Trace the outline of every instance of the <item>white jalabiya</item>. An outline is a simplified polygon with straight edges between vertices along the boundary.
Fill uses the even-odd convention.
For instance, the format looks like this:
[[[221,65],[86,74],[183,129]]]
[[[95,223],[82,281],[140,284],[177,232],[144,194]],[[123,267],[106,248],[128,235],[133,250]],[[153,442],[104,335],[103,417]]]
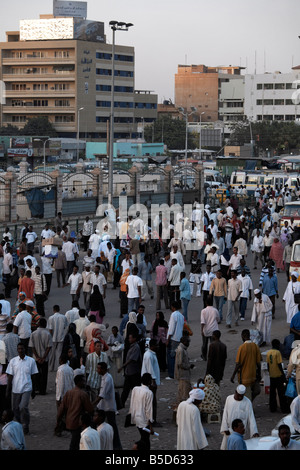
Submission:
[[[262,300],[261,304],[256,296],[254,302],[252,313],[251,322],[256,323],[256,327],[263,335],[263,341],[267,343],[271,343],[271,333],[272,315],[272,311],[273,305],[270,299],[266,294],[262,294]]]
[[[299,305],[294,302],[294,294],[300,293],[300,283],[299,281],[293,282],[291,279],[288,284],[285,291],[283,298],[285,302],[285,307],[287,318],[287,323],[290,323],[294,315],[298,312],[299,308],[298,306]]]
[[[242,400],[236,400],[233,395],[229,395],[226,400],[223,412],[222,421],[220,431],[224,436],[221,445],[221,450],[227,450],[227,442],[228,436],[224,433],[227,431],[232,432],[231,424],[234,419],[242,419],[245,429],[249,428],[250,433],[250,437],[258,433],[256,422],[251,401],[246,397],[244,396]]]
[[[200,450],[208,446],[208,444],[202,425],[201,420],[200,411],[198,407],[192,403],[189,403],[189,401],[184,401],[179,404],[177,411],[177,424],[178,428],[177,435],[177,450]]]
[[[113,427],[109,424],[105,422],[104,422],[96,428],[100,438],[100,446],[101,450],[113,450],[113,442],[114,432]]]

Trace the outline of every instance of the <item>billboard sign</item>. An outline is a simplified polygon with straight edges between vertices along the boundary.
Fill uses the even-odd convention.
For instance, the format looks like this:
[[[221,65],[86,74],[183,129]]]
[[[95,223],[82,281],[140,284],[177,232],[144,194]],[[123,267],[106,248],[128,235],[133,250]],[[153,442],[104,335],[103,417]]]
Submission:
[[[70,1],[53,0],[53,13],[54,17],[67,17],[82,18],[86,18],[87,16],[87,2],[80,2],[74,1],[68,2]]]

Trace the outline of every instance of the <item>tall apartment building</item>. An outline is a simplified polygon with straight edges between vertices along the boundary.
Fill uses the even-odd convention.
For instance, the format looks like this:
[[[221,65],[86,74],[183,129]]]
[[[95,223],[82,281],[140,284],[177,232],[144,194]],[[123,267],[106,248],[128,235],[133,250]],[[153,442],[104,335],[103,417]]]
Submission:
[[[245,114],[247,118],[256,121],[292,121],[300,119],[300,91],[297,90],[300,88],[300,65],[293,68],[290,73],[279,73],[281,72],[258,74],[253,74],[245,75]]]
[[[104,31],[104,23],[85,20],[77,18],[55,18],[51,15],[41,15],[39,20],[20,20],[20,31],[7,33],[6,42],[0,43],[0,79],[4,83],[6,91],[6,101],[0,106],[0,125],[5,126],[10,124],[22,129],[29,118],[45,115],[53,125],[61,137],[76,137],[78,130],[80,138],[107,140],[111,107],[112,67],[112,45],[107,43]],[[144,103],[143,119],[155,120],[157,113],[157,95],[146,96],[143,104],[140,95],[135,93],[135,56],[134,47],[115,45],[114,103],[115,139],[131,138],[137,136],[137,124],[140,120],[140,111]]]
[[[199,116],[201,113],[201,121],[208,122],[214,122],[220,120],[234,120],[243,118],[243,97],[237,89],[234,81],[239,80],[239,90],[242,88],[243,77],[241,75],[242,67],[232,66],[209,67],[204,65],[179,65],[177,74],[175,74],[175,103],[176,107],[182,107],[189,111],[193,107],[197,108],[197,112],[189,116],[189,121],[199,121]],[[228,86],[223,89],[222,102],[220,99],[223,85]],[[229,89],[232,93],[227,93]]]

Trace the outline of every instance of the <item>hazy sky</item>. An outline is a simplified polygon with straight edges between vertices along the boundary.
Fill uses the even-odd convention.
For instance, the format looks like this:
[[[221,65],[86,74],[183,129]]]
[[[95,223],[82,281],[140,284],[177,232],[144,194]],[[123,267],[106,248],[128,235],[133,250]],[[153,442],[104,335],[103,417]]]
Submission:
[[[136,61],[136,70],[135,89],[150,90],[158,94],[160,102],[165,99],[174,99],[174,79],[178,64],[237,65],[247,67],[247,73],[254,73],[255,68],[258,73],[280,71],[287,74],[293,65],[300,65],[300,0],[140,0],[88,0],[88,19],[104,21],[108,43],[113,38],[108,24],[110,20],[129,22],[135,24],[129,31],[116,33],[116,43],[135,47]],[[18,29],[20,19],[31,19],[38,18],[40,14],[52,13],[53,0],[0,0],[5,9],[0,18],[0,32],[1,41],[5,41],[5,31]]]

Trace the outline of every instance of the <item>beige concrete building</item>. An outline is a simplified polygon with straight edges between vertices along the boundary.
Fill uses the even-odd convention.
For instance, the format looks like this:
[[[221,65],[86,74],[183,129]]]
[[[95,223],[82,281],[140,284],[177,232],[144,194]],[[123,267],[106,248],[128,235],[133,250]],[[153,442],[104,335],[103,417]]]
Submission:
[[[80,138],[107,140],[111,107],[112,67],[112,45],[106,43],[103,23],[86,21],[73,18],[55,18],[51,15],[41,16],[39,20],[20,21],[20,31],[7,33],[7,41],[0,43],[0,77],[5,87],[6,98],[0,109],[0,126],[14,125],[21,129],[30,118],[38,116],[46,116],[53,125],[61,137],[76,138],[78,130]],[[135,53],[133,47],[116,45],[115,50],[114,104],[115,138],[131,138],[137,135],[137,123],[140,119],[139,114],[134,111],[143,105],[135,103]],[[155,94],[151,97],[153,108],[143,110],[144,118],[156,119],[157,98]],[[149,96],[145,102],[149,103]]]

